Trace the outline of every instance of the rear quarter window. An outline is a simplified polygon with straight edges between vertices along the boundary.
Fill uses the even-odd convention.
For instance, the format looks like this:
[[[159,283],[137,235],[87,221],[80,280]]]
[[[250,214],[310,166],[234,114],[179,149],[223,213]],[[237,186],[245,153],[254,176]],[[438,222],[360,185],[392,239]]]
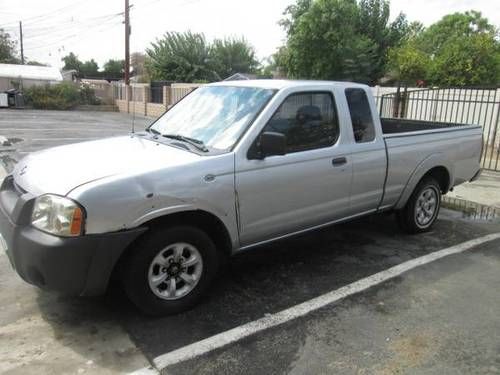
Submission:
[[[356,143],[372,142],[375,138],[375,130],[371,110],[365,90],[358,88],[346,88],[345,93],[350,114],[353,132]]]

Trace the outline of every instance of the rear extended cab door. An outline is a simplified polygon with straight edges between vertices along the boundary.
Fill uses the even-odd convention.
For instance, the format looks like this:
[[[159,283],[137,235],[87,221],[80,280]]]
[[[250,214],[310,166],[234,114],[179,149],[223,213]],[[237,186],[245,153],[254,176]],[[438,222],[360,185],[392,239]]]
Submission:
[[[337,98],[344,93],[333,85],[311,85],[282,88],[275,96],[242,139],[235,150],[235,185],[237,196],[238,224],[241,246],[245,247],[309,229],[347,216],[349,212],[349,201],[352,171],[352,165],[350,151],[352,138],[348,135],[350,125],[346,120],[345,101]],[[283,155],[270,156],[260,160],[249,157],[249,151],[263,130],[271,123],[273,128],[265,131],[278,131],[288,123],[281,118],[287,118],[293,123],[293,116],[301,117],[300,111],[306,106],[321,107],[328,96],[331,100],[338,124],[338,135],[331,145],[298,151],[294,150]],[[307,126],[314,127],[319,125],[311,121]],[[318,108],[309,108],[313,113]],[[326,110],[322,109],[323,117]]]
[[[350,128],[350,134],[352,138],[351,157],[353,172],[351,191],[350,207],[351,215],[362,214],[377,210],[383,198],[387,167],[387,154],[379,117],[371,90],[368,86],[361,85],[345,86],[343,93],[343,98],[348,109]]]

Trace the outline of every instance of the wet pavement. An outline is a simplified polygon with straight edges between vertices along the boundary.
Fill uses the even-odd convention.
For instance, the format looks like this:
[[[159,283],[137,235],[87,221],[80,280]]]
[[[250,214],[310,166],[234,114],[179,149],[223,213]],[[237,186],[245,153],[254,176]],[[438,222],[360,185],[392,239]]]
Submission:
[[[402,234],[391,214],[377,215],[324,229],[235,256],[222,271],[214,286],[198,306],[186,313],[166,318],[152,318],[142,315],[128,302],[119,288],[115,286],[102,298],[71,298],[41,291],[25,283],[12,271],[5,255],[0,255],[0,373],[120,373],[132,371],[147,365],[144,356],[149,359],[305,301],[401,263],[486,234],[500,232],[499,216],[483,217],[470,212],[481,212],[481,208],[468,206],[461,211],[443,209],[432,232],[413,236]],[[500,309],[500,241],[496,240],[461,254],[452,256],[413,270],[402,276],[322,309],[305,317],[289,322],[198,358],[165,369],[163,373],[298,374],[321,373],[344,374],[417,374],[438,373],[497,374],[500,368],[500,321],[497,314]],[[24,139],[13,145],[20,154],[57,144],[108,135],[127,134],[130,117],[120,114],[24,111],[9,119],[0,114],[0,134],[11,127],[6,137]],[[15,159],[14,151],[3,154]]]

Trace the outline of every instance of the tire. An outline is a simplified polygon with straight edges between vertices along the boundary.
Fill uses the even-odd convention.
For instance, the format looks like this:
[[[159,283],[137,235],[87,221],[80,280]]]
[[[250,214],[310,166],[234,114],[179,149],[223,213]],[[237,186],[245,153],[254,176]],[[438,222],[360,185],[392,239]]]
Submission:
[[[188,310],[198,302],[213,280],[218,270],[220,261],[218,253],[212,240],[205,232],[197,228],[189,226],[177,226],[165,230],[161,228],[154,228],[139,240],[130,251],[124,261],[121,278],[126,293],[130,300],[141,310],[148,315],[159,316],[175,314]],[[183,264],[191,264],[185,268]]]
[[[396,216],[399,224],[402,230],[410,234],[422,233],[430,230],[438,217],[441,200],[441,191],[439,183],[432,177],[424,177],[418,184],[406,204],[404,208],[396,212]]]

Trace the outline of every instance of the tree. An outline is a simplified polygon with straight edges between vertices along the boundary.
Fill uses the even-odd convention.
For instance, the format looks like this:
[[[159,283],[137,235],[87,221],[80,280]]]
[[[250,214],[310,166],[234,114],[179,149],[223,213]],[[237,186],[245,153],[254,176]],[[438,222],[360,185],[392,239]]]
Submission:
[[[479,12],[472,11],[463,13],[456,13],[444,16],[441,20],[425,29],[420,25],[413,26],[403,46],[394,49],[390,54],[390,65],[402,81],[410,82],[419,79],[425,80],[430,84],[443,86],[466,85],[497,85],[500,81],[500,44],[495,27],[488,22]]]
[[[375,45],[373,64],[370,80],[372,83],[378,80],[386,73],[387,55],[388,49],[398,45],[408,32],[408,23],[404,14],[400,13],[393,22],[389,24],[389,1],[383,0],[361,0],[359,3],[359,24],[358,29],[360,33],[371,40]]]
[[[354,80],[369,83],[373,83],[383,76],[386,70],[387,52],[390,47],[398,45],[407,32],[408,24],[404,15],[399,15],[394,22],[388,24],[389,14],[389,4],[387,0],[361,0],[359,4],[354,0],[298,0],[295,4],[288,7],[284,13],[285,17],[280,23],[287,33],[286,53],[284,61],[286,71],[293,77],[321,79]]]
[[[113,78],[117,79],[123,77],[124,71],[124,60],[113,59],[109,59],[104,65],[103,68],[103,72],[104,78]]]
[[[468,37],[459,38],[444,44],[434,58],[429,75],[429,81],[436,85],[449,86],[480,85],[497,85],[500,81],[500,45],[495,39],[485,34],[475,34]]]
[[[353,79],[367,81],[371,72],[367,72],[374,63],[373,54],[376,48],[375,44],[356,31],[359,13],[355,0],[320,0],[313,2],[301,0],[296,6],[288,8],[288,19],[282,22],[288,32],[286,68],[289,74],[295,78],[330,79],[338,80]]]
[[[429,68],[431,61],[430,57],[426,53],[415,47],[414,43],[408,43],[403,46],[389,50],[389,61],[390,75],[397,80],[411,85],[420,80],[425,80],[428,76]]]
[[[286,47],[283,46],[278,48],[276,52],[264,60],[263,65],[260,69],[259,76],[261,78],[283,78],[287,76],[286,67],[287,63],[286,63],[288,56]]]
[[[469,11],[462,13],[455,13],[447,15],[437,22],[421,32],[417,41],[421,49],[427,53],[432,55],[440,52],[445,45],[457,38],[466,38],[480,34],[488,35],[494,38],[496,33],[495,27],[489,23],[487,19],[482,17],[481,13],[476,11]]]
[[[16,56],[16,43],[11,39],[10,34],[6,33],[3,29],[0,29],[0,63],[6,63],[17,64],[21,62]]]
[[[213,81],[219,79],[210,60],[210,47],[203,34],[188,32],[183,33],[177,32],[168,32],[161,38],[152,43],[150,48],[146,49],[147,60],[146,65],[152,79],[157,80],[168,80],[182,82]]]
[[[97,63],[92,59],[85,62],[80,65],[80,72],[83,77],[90,78],[94,78],[99,76],[100,75],[99,71],[99,67]]]
[[[79,76],[81,69],[82,63],[78,58],[73,52],[70,52],[69,54],[65,56],[61,59],[64,63],[63,70],[75,70]]]
[[[259,63],[256,58],[254,48],[244,39],[225,38],[227,39],[215,39],[209,52],[210,60],[210,64],[212,64],[215,71],[220,79],[224,79],[236,73],[256,73]]]

